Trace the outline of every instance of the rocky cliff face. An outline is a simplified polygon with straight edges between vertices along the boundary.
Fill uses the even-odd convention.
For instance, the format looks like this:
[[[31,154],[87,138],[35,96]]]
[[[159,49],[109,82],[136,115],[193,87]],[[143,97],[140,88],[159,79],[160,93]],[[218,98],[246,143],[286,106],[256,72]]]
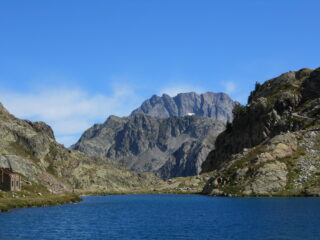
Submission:
[[[81,152],[67,149],[55,142],[53,131],[49,126],[42,122],[34,122],[23,120],[16,118],[12,115],[0,104],[0,167],[10,167],[23,176],[24,182],[33,182],[44,186],[52,192],[69,191],[73,189],[77,189],[89,191],[116,191],[130,189],[137,187],[145,186],[157,180],[152,175],[139,175],[128,171],[111,160],[104,158],[93,158],[88,156]]]
[[[221,121],[211,118],[195,116],[173,117],[164,119],[156,118],[148,115],[135,113],[132,117],[120,118],[113,116],[109,117],[105,123],[95,125],[84,133],[80,139],[72,148],[86,153],[91,156],[104,157],[115,159],[122,163],[130,169],[139,172],[151,171],[156,173],[163,178],[169,178],[179,176],[188,176],[198,174],[201,170],[201,165],[208,153],[210,149],[214,147],[214,142],[216,137],[225,127],[225,123]]]
[[[203,164],[203,172],[212,172],[213,177],[208,181],[203,193],[212,194],[253,195],[320,195],[320,154],[319,150],[320,132],[320,68],[315,70],[303,69],[296,72],[289,72],[268,81],[261,85],[257,83],[256,88],[249,97],[247,106],[236,106],[234,110],[234,119],[232,124],[228,124],[227,129],[218,136],[215,147]]]
[[[232,110],[235,104],[235,103],[227,94],[223,93],[217,93],[209,92],[199,95],[193,92],[189,93],[181,93],[174,97],[164,94],[160,97],[155,95],[149,99],[144,102],[140,107],[132,112],[130,116],[140,113],[146,114],[156,118],[166,118],[176,116],[180,117],[184,116],[193,115],[207,117],[211,117],[218,120],[232,122]]]

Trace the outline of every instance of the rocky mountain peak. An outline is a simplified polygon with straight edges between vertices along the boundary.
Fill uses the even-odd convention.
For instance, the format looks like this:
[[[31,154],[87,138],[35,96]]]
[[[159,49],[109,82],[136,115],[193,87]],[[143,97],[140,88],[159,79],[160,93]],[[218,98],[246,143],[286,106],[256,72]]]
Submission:
[[[0,104],[0,118],[8,117],[12,117],[12,116],[8,111],[2,104],[1,102]]]
[[[130,116],[140,113],[146,114],[156,118],[166,118],[176,116],[180,117],[185,116],[192,115],[208,117],[223,121],[232,121],[232,110],[235,104],[235,103],[227,94],[223,93],[219,93],[207,92],[202,94],[198,94],[194,92],[187,93],[180,93],[174,97],[170,97],[169,95],[165,94],[161,96],[154,95],[149,99],[143,102],[141,106],[133,111]]]
[[[154,172],[163,178],[169,178],[179,176],[188,176],[198,174],[201,170],[201,164],[208,154],[208,149],[212,148],[216,137],[220,132],[224,130],[226,121],[231,121],[232,117],[232,110],[235,103],[227,94],[208,92],[200,95],[194,92],[181,93],[174,97],[170,97],[167,93],[160,96],[154,95],[142,103],[141,107],[133,111],[129,117],[120,118],[115,116],[111,116],[102,124],[96,124],[86,131],[72,148],[86,153],[91,156],[112,158],[122,163],[131,170],[140,172],[149,171]]]
[[[276,96],[274,95],[279,95],[279,93],[287,93],[292,92],[290,93],[298,92],[297,89],[301,88],[302,83],[312,74],[317,74],[312,69],[306,68],[301,69],[295,72],[291,71],[284,73],[277,77],[272,79],[268,80],[262,84],[257,82],[254,91],[252,91],[248,99],[249,104],[257,100],[262,97],[267,98],[272,101],[277,99],[272,97]]]

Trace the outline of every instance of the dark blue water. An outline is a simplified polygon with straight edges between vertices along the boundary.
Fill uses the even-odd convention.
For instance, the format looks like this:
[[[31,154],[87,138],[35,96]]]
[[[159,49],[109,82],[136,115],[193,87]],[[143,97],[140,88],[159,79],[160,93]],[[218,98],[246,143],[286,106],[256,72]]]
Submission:
[[[25,239],[47,239],[121,239],[126,240],[139,239],[220,239],[227,240],[231,239],[240,240],[263,239],[280,240],[309,240],[320,239],[320,198],[218,198],[194,195],[120,195],[112,196],[85,197],[82,203],[51,207],[20,209],[0,214],[0,240]]]

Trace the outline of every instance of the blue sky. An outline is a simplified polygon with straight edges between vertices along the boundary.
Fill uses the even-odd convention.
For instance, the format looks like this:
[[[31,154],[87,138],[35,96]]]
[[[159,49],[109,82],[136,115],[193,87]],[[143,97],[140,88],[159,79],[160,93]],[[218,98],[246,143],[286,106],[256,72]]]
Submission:
[[[75,142],[83,131],[95,123],[101,123],[111,114],[123,116],[127,115],[144,100],[155,94],[168,93],[172,96],[179,92],[195,91],[199,93],[209,91],[229,93],[233,98],[244,104],[256,81],[262,82],[290,70],[297,70],[304,67],[315,68],[319,66],[320,46],[319,15],[320,1],[270,0],[266,1],[198,0],[125,1],[71,0],[57,1],[30,0],[26,1],[0,0],[0,101],[16,116],[26,119],[45,121],[53,127],[57,140],[67,146]]]

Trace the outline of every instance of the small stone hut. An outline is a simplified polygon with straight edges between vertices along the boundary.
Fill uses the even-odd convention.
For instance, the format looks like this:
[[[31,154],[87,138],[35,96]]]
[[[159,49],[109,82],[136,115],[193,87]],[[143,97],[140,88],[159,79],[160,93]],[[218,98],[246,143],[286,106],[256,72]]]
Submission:
[[[8,168],[0,168],[0,189],[4,191],[20,191],[21,189],[21,178],[19,174],[13,172],[12,169]]]

